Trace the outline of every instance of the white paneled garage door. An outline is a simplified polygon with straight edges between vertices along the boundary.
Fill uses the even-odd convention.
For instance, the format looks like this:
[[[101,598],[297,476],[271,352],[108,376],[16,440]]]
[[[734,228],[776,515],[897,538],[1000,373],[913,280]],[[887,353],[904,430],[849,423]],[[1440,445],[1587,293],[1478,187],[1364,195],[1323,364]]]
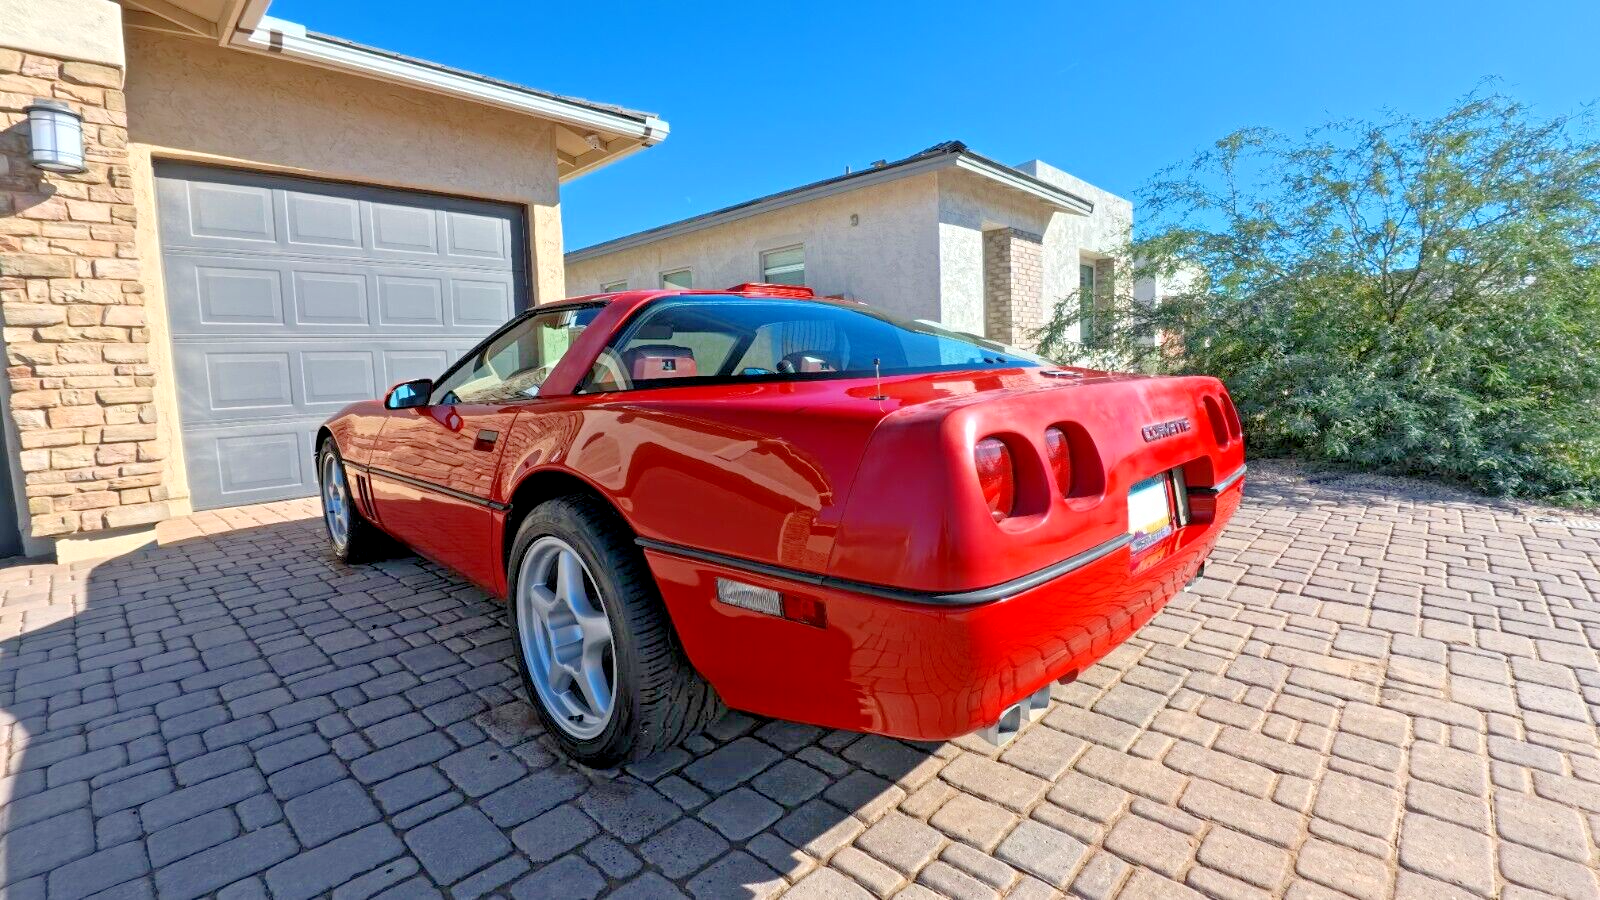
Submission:
[[[528,302],[522,215],[514,206],[188,165],[158,164],[156,173],[165,283],[188,478],[194,506],[201,509],[312,495],[316,491],[312,441],[317,425],[349,402],[377,397],[392,383],[434,376]]]

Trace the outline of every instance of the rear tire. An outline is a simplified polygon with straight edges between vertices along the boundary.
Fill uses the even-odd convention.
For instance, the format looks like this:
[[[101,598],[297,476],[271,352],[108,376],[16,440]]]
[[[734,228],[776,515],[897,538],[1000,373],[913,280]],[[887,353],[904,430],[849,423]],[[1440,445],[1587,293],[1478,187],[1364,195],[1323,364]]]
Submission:
[[[326,438],[318,449],[319,496],[322,504],[323,520],[334,558],[348,564],[357,564],[383,558],[392,546],[385,535],[363,517],[354,502],[344,463],[332,438]]]
[[[645,558],[614,511],[594,498],[577,495],[545,501],[530,512],[519,527],[508,561],[507,583],[519,668],[527,694],[553,740],[575,761],[594,768],[608,768],[661,751],[700,731],[725,710],[711,686],[694,670],[681,647]]]

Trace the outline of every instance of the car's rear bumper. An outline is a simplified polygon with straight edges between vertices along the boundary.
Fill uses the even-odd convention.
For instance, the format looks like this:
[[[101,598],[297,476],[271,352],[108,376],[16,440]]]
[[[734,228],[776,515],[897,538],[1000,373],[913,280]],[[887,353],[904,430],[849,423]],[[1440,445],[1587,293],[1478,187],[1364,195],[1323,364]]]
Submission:
[[[731,707],[767,716],[917,740],[944,740],[993,726],[1006,710],[1053,682],[1082,672],[1153,617],[1196,573],[1237,506],[1242,490],[1231,484],[1209,501],[1204,521],[1188,525],[1135,558],[1124,544],[1057,576],[1000,599],[964,605],[916,602],[860,592],[820,579],[792,579],[762,567],[736,565],[647,543],[646,554],[689,658]],[[723,604],[716,599],[716,579],[721,577],[820,601],[826,608],[826,627],[816,627]]]

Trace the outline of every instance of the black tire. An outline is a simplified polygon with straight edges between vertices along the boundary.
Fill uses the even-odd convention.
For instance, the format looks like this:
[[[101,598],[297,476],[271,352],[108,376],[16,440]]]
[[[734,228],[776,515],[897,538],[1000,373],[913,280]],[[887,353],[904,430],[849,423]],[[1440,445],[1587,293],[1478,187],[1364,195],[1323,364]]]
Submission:
[[[515,653],[525,689],[547,732],[571,759],[594,768],[609,768],[662,751],[697,733],[726,710],[713,689],[692,667],[676,634],[648,565],[625,525],[611,508],[593,497],[575,495],[549,500],[532,509],[520,525],[508,559],[508,619],[517,638]],[[517,611],[519,570],[531,545],[544,536],[554,536],[569,545],[583,561],[599,594],[612,631],[615,678],[613,712],[603,731],[584,741],[567,734],[541,699],[525,656]]]
[[[337,559],[348,564],[358,564],[384,558],[392,551],[393,545],[386,535],[362,516],[354,501],[350,478],[334,440],[326,437],[318,448],[317,463],[319,499],[323,512],[322,518],[332,554]],[[345,540],[341,542],[335,533],[328,514],[325,478],[331,456],[331,463],[342,473],[350,523]]]

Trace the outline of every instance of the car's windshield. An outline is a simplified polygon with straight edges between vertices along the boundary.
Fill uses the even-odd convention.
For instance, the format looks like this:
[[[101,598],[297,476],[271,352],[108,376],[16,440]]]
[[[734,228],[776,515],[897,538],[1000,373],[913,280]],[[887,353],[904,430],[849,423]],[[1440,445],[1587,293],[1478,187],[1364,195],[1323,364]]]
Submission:
[[[537,396],[543,383],[558,362],[600,310],[600,305],[539,313],[519,321],[480,349],[473,357],[452,371],[435,386],[430,402],[434,404],[474,403],[498,403],[530,399]]]
[[[979,368],[1033,367],[1050,364],[1036,356],[931,323],[902,319],[868,307],[804,300],[752,298],[729,295],[702,295],[660,299],[641,312],[600,356],[582,389],[586,391],[611,391],[660,385],[740,380],[776,380],[873,376]]]

